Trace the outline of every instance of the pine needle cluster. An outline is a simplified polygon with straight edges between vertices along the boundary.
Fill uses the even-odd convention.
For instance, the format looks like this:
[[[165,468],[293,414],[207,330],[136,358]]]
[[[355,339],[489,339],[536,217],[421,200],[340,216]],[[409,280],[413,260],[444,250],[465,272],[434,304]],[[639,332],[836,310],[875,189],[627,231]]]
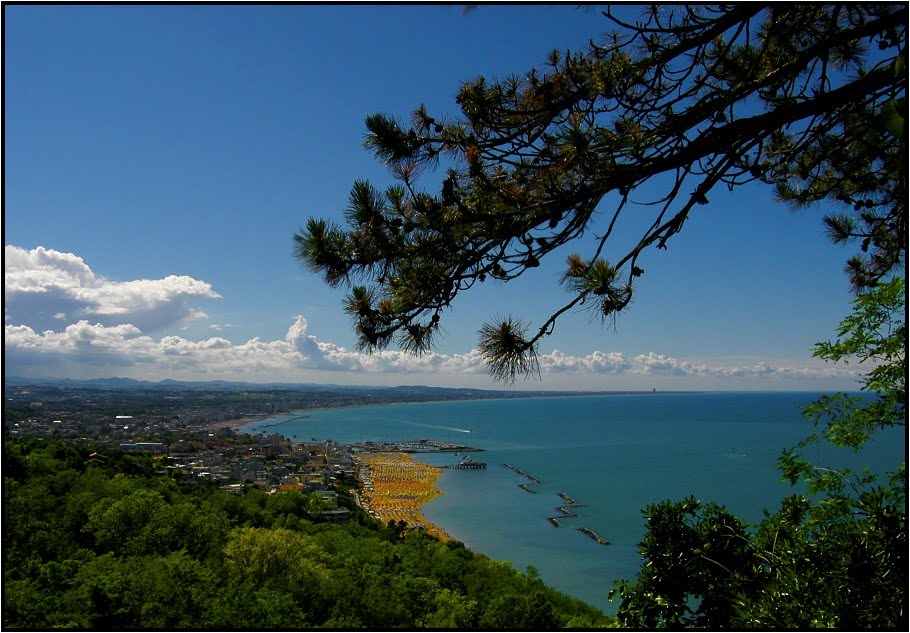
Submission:
[[[433,116],[421,105],[406,123],[384,113],[368,116],[365,145],[388,167],[396,183],[382,191],[365,181],[354,182],[343,227],[312,218],[296,236],[296,256],[331,285],[352,287],[347,303],[362,348],[373,351],[394,343],[418,354],[431,348],[443,315],[461,292],[491,280],[508,282],[539,266],[544,258],[586,232],[599,236],[594,254],[569,261],[562,283],[572,296],[538,327],[505,328],[496,319],[479,331],[494,378],[534,375],[536,347],[564,313],[584,304],[610,319],[628,306],[648,249],[664,249],[716,187],[738,188],[753,181],[773,186],[781,200],[798,207],[822,203],[831,209],[824,223],[831,239],[860,246],[846,266],[856,290],[871,287],[906,260],[906,4],[744,4],[715,7],[654,5],[633,24],[604,11],[610,32],[580,51],[553,51],[539,68],[495,81],[482,77],[464,83],[457,96],[459,117]],[[602,257],[617,222],[630,206],[654,219],[630,249]],[[420,189],[421,176],[446,165],[438,188]]]

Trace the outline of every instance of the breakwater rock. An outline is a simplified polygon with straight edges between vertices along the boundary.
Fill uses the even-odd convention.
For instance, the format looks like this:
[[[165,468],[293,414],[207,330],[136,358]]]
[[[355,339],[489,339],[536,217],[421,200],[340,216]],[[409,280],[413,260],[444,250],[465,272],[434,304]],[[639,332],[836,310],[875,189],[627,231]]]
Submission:
[[[560,492],[555,493],[561,498],[562,498],[565,503],[571,505],[575,504],[575,500],[567,495],[566,493],[560,491]]]
[[[579,527],[576,529],[588,536],[592,539],[601,544],[608,545],[610,544],[610,542],[596,534],[593,530],[585,527]]]
[[[541,484],[540,480],[528,474],[522,470],[512,465],[507,463],[503,463],[503,466],[510,469],[517,474],[524,477],[528,479],[532,482],[536,484]]]

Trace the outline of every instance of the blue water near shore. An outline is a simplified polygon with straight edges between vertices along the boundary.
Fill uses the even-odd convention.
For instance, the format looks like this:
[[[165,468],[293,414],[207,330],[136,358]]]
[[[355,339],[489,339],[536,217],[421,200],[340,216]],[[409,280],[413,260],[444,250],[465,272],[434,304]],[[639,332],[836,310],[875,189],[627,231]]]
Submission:
[[[474,551],[511,563],[520,570],[533,565],[547,584],[611,613],[616,608],[606,597],[615,579],[634,579],[642,562],[636,548],[646,529],[640,510],[650,503],[690,496],[719,503],[749,522],[760,522],[763,508],[776,509],[779,500],[795,490],[782,482],[774,460],[812,431],[800,412],[819,395],[808,393],[707,393],[703,394],[650,394],[443,402],[329,410],[290,414],[250,424],[242,429],[252,433],[277,433],[299,441],[331,439],[340,442],[428,439],[466,444],[486,451],[472,456],[489,464],[486,470],[445,470],[437,485],[445,493],[422,508],[425,516]],[[859,458],[844,453],[818,455],[826,464],[871,465],[884,471],[904,460],[904,432],[895,429],[881,435]],[[564,503],[556,492],[563,492],[585,507],[577,508],[578,518],[561,520],[559,529],[546,520]],[[531,495],[517,485],[531,482],[503,466],[507,462],[542,481]],[[418,455],[419,459],[439,465],[455,464],[460,458],[450,454]],[[584,526],[612,542],[603,546],[573,528]]]

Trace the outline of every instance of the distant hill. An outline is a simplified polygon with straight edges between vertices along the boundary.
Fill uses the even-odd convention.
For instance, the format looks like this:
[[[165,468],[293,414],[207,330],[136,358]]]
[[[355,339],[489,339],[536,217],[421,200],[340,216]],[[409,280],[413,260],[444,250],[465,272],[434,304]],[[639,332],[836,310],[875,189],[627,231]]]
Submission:
[[[39,386],[49,387],[131,391],[136,390],[151,391],[155,390],[170,391],[230,391],[265,392],[279,390],[287,392],[382,392],[401,397],[437,399],[451,398],[455,399],[482,398],[512,398],[548,396],[641,393],[633,391],[553,391],[549,390],[521,391],[491,390],[487,389],[434,387],[417,385],[381,386],[304,383],[257,383],[216,380],[212,381],[180,381],[169,379],[158,381],[150,381],[116,377],[91,379],[29,378],[14,376],[6,376],[3,384],[8,387]]]
[[[356,389],[361,387],[353,386],[307,383],[261,383],[235,382],[219,380],[209,381],[181,381],[170,379],[151,381],[117,377],[92,379],[30,378],[15,376],[4,377],[4,384],[8,386],[25,386],[32,385],[108,389],[170,389],[191,390],[195,389],[206,390],[260,390],[264,391],[277,389],[301,390],[342,389],[347,388]]]

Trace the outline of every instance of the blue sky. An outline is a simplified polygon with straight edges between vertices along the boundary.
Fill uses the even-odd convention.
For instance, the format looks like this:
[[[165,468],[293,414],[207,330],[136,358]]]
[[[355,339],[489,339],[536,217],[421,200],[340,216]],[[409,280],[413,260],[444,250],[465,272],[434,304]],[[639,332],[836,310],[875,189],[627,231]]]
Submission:
[[[362,177],[384,186],[390,177],[362,146],[365,116],[380,111],[405,117],[422,102],[433,113],[457,113],[454,97],[460,83],[480,75],[501,76],[539,66],[550,49],[580,48],[608,27],[599,13],[569,6],[484,6],[464,14],[459,6],[100,6],[4,6],[5,216],[4,348],[8,374],[39,376],[163,378],[502,387],[488,379],[474,349],[476,329],[493,314],[515,314],[537,324],[567,299],[556,283],[563,261],[547,262],[521,283],[489,284],[462,297],[442,322],[446,334],[433,354],[415,359],[392,351],[367,357],[357,353],[348,320],[341,310],[342,290],[330,290],[292,258],[292,234],[311,216],[340,219],[352,182]],[[770,190],[754,187],[733,194],[714,192],[709,206],[699,207],[668,250],[647,252],[634,303],[610,329],[583,312],[565,317],[542,348],[543,382],[519,383],[516,388],[589,389],[825,389],[854,387],[854,372],[810,359],[813,342],[828,337],[849,308],[850,292],[841,268],[849,253],[822,238],[821,208],[796,214],[774,202]],[[637,218],[630,216],[617,241],[632,239]]]

